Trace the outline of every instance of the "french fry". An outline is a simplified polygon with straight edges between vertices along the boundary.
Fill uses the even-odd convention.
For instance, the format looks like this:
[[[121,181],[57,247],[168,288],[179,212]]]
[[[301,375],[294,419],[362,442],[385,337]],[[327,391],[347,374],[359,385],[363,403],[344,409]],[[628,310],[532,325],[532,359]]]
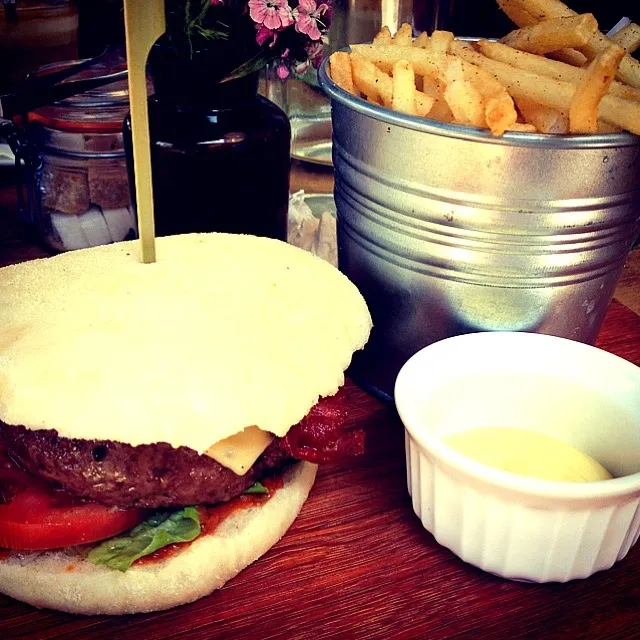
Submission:
[[[348,53],[344,52],[335,52],[330,56],[329,63],[329,67],[331,78],[339,87],[356,96],[356,91],[354,86],[352,74],[351,59]]]
[[[374,45],[388,44],[392,44],[392,36],[388,26],[384,25],[379,33],[375,35],[372,41]]]
[[[392,101],[391,106],[394,110],[412,115],[416,115],[415,92],[415,77],[413,69],[406,61],[402,60],[394,64],[392,82]]]
[[[576,67],[582,67],[588,64],[588,60],[584,54],[574,49],[565,48],[557,51],[551,52],[547,55],[552,59],[557,60]]]
[[[506,131],[516,131],[519,133],[539,133],[535,126],[526,122],[517,122],[510,126]]]
[[[439,98],[441,98],[445,87],[445,83],[438,80],[432,77],[428,76],[422,76],[422,87],[421,91],[427,95],[432,97],[436,100]]]
[[[431,96],[427,95],[419,91],[415,91],[415,111],[417,115],[423,117],[427,117],[430,113],[435,103],[435,98]]]
[[[541,55],[566,48],[579,48],[585,46],[597,31],[597,22],[593,14],[583,14],[578,16],[562,17],[544,21],[532,26],[523,28],[513,31],[502,38],[501,42],[517,49]]]
[[[500,136],[517,122],[517,113],[514,107],[514,100],[510,97],[506,91],[503,93],[499,93],[489,97],[485,101],[485,120],[493,135]]]
[[[561,17],[577,16],[577,12],[572,10],[560,0],[520,0],[521,7],[532,15],[536,20],[541,21]]]
[[[516,122],[507,130],[509,131],[527,133],[536,133],[537,131],[536,127],[529,123],[520,123]]]
[[[451,47],[455,54],[471,63],[484,68],[503,84],[512,97],[516,99],[523,97],[558,110],[568,112],[575,92],[575,84],[559,81],[548,77],[513,67],[504,63],[488,58],[479,53],[463,48],[457,49],[455,40]],[[635,134],[640,134],[640,103],[613,96],[605,95],[600,104],[600,118],[610,123],[621,127]]]
[[[361,56],[356,54],[352,54],[351,58],[353,81],[358,90],[367,96],[368,99],[384,106],[391,107],[392,101],[392,80],[390,76],[379,69],[372,63]]]
[[[395,34],[392,39],[392,44],[396,45],[405,46],[411,46],[413,42],[413,31],[411,26],[407,23],[403,23]]]
[[[540,20],[529,13],[522,5],[522,0],[497,0],[498,5],[505,14],[519,27],[526,27],[538,24]],[[570,64],[577,67],[581,67],[588,63],[587,58],[580,52],[574,49],[565,48],[554,52],[550,52],[549,56],[554,59]]]
[[[499,82],[483,69],[462,60],[465,80],[472,83],[482,96],[484,100],[485,110],[485,118],[488,126],[494,135],[502,135],[517,119],[517,112],[512,98]]]
[[[456,46],[460,48],[467,48],[472,50],[475,51],[475,47],[474,43],[468,41],[462,40],[456,40]]]
[[[632,22],[618,31],[616,34],[611,37],[611,41],[625,49],[626,53],[630,54],[637,50],[640,46],[640,25]]]
[[[575,16],[576,12],[572,10],[559,0],[520,0],[523,8],[535,17],[542,19]],[[640,89],[640,63],[629,55],[626,55],[618,67],[617,78],[635,87]],[[596,31],[595,35],[581,50],[590,61],[609,47],[611,41],[602,32]]]
[[[441,75],[442,69],[442,56],[433,55],[429,50],[413,47],[400,47],[393,45],[378,45],[356,44],[351,46],[352,51],[364,58],[386,73],[392,73],[393,65],[400,60],[405,60],[413,67],[414,73],[438,79]]]
[[[613,43],[608,49],[596,57],[590,64],[582,80],[578,85],[572,100],[569,111],[569,119],[570,133],[596,133],[597,129],[599,106],[609,87],[615,75],[617,68],[625,54],[625,49]]]
[[[450,123],[454,122],[454,116],[445,99],[444,98],[444,90],[442,97],[436,98],[432,107],[429,113],[429,117],[442,122]]]
[[[421,32],[413,41],[413,46],[418,48],[429,49],[430,47],[430,41],[428,36],[426,32]]]
[[[519,27],[528,27],[537,24],[539,21],[526,11],[522,6],[520,0],[497,0],[498,5],[511,21]]]
[[[372,102],[405,114],[489,129],[495,136],[510,131],[545,134],[630,132],[640,135],[640,63],[629,57],[624,48],[634,49],[640,45],[640,26],[632,24],[617,35],[618,45],[602,35],[592,14],[579,15],[560,0],[497,0],[499,6],[520,27],[498,42],[482,40],[476,43],[456,40],[451,32],[436,30],[430,36],[423,32],[414,39],[411,25],[404,23],[393,37],[389,28],[383,27],[370,44],[351,44],[351,54],[340,52],[329,59],[329,71],[336,84]],[[616,73],[624,82],[613,80]]]
[[[473,85],[463,80],[457,80],[448,83],[444,93],[445,100],[451,111],[454,117],[455,122],[462,124],[478,127],[486,127],[486,122],[484,110],[484,106],[481,95]]]
[[[464,61],[455,56],[450,55],[445,58],[446,65],[444,69],[444,78],[447,85],[455,81],[465,82],[464,68],[465,66]]]
[[[629,55],[625,55],[620,64],[616,74],[617,78],[632,86],[640,89],[640,62]],[[597,32],[587,45],[581,49],[588,59],[592,59],[607,49],[611,42],[608,38],[599,32]]]
[[[447,54],[450,45],[454,38],[454,34],[452,32],[439,30],[434,30],[430,39],[430,48],[433,53]]]
[[[493,77],[483,69],[458,58],[449,55],[447,59],[449,64],[461,65],[464,80],[471,83],[478,91],[484,100],[485,118],[487,125],[495,135],[502,135],[517,119],[517,114],[513,100],[504,87]]]
[[[503,85],[489,73],[480,67],[469,63],[464,60],[459,60],[458,64],[462,64],[464,79],[474,84],[484,98],[499,94],[508,94]],[[451,60],[453,56],[450,56],[446,59]]]
[[[447,66],[445,73],[447,85],[444,93],[444,97],[455,118],[457,123],[480,127],[486,126],[485,107],[482,96],[472,83],[464,79],[463,62],[456,58],[452,58]]]
[[[443,81],[437,80],[428,76],[423,76],[423,93],[434,100],[433,104],[429,113],[429,117],[444,122],[454,122],[454,117],[444,97],[444,92],[446,85]]]
[[[563,63],[532,54],[516,50],[500,43],[481,40],[476,44],[482,54],[494,60],[502,62],[518,68],[553,78],[564,82],[579,83],[586,73],[585,69],[579,69]],[[609,88],[609,94],[627,99],[640,100],[640,91],[622,83],[614,81]],[[456,42],[456,51],[458,50]]]
[[[519,27],[526,27],[538,24],[541,20],[529,13],[523,5],[521,0],[497,0],[498,5],[507,16]],[[581,52],[574,49],[564,48],[557,51],[549,52],[549,57],[577,67],[585,66],[588,62],[587,58]]]
[[[559,111],[524,98],[520,98],[515,100],[518,109],[526,122],[533,125],[535,129],[543,133],[550,134],[565,134],[569,132],[569,120],[568,115]]]

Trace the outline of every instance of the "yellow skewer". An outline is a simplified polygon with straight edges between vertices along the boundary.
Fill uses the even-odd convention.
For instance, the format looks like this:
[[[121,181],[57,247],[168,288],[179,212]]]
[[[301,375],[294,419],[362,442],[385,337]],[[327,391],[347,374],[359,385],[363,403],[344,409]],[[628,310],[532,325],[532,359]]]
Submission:
[[[124,10],[132,134],[138,226],[140,238],[143,263],[155,262],[154,215],[147,99],[146,62],[151,47],[157,39],[165,30],[164,0],[124,0]]]

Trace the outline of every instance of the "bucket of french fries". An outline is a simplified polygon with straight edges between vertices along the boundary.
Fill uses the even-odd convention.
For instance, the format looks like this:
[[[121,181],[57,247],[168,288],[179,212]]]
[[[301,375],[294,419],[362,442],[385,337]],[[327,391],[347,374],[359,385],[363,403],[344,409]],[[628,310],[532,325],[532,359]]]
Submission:
[[[405,24],[393,36],[386,27],[368,44],[354,44],[325,61],[319,71],[320,84],[331,99],[339,266],[366,296],[375,324],[368,347],[354,360],[353,374],[372,389],[390,397],[398,370],[409,357],[427,344],[461,333],[498,330],[542,332],[593,344],[629,251],[640,230],[640,63],[629,55],[640,43],[640,28],[633,24],[611,38],[603,35],[593,14],[578,15],[558,0],[498,0],[517,28],[499,41],[464,41],[445,31],[416,34]]]

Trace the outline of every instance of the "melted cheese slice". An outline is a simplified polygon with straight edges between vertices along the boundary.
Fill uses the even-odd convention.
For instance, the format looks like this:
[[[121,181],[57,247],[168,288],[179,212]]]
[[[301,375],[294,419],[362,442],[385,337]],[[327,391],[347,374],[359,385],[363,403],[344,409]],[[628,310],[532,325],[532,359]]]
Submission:
[[[243,476],[250,468],[271,442],[274,438],[273,434],[262,430],[256,426],[246,427],[242,432],[231,436],[215,444],[205,451],[205,455],[210,457],[223,466],[230,469],[239,476]]]

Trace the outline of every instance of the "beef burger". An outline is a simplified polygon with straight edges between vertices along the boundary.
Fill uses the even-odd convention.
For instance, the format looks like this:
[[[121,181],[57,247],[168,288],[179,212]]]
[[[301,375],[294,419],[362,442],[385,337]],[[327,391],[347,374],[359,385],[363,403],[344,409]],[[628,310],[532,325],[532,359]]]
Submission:
[[[364,347],[372,325],[365,302],[352,283],[327,263],[280,241],[237,235],[203,234],[158,238],[156,264],[140,264],[136,243],[118,243],[0,269],[0,592],[38,606],[85,614],[120,614],[164,609],[206,596],[267,551],[284,534],[300,510],[314,481],[317,463],[362,451],[363,433],[347,430],[344,373],[354,351]]]

